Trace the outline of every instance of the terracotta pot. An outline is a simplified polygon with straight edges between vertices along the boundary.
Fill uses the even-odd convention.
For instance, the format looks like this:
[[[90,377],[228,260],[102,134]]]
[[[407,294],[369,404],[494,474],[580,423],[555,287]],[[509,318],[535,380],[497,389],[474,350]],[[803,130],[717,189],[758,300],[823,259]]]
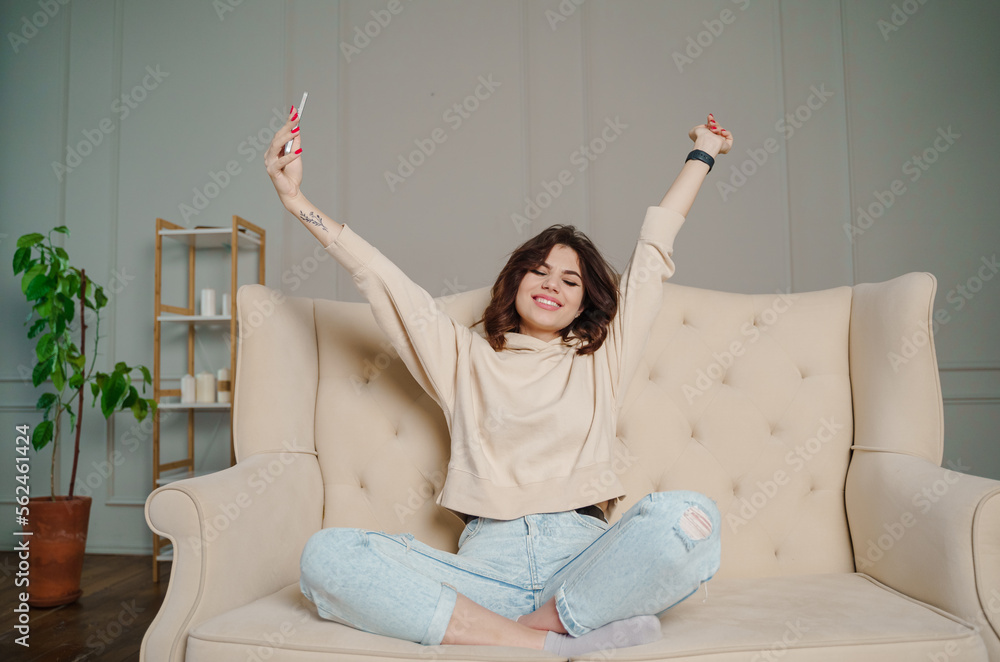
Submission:
[[[28,542],[30,565],[29,569],[28,604],[34,607],[49,607],[72,603],[82,595],[80,585],[92,497],[76,496],[71,500],[64,496],[53,499],[46,497],[29,498],[30,511],[27,524],[23,525],[23,530],[32,534],[21,539]]]

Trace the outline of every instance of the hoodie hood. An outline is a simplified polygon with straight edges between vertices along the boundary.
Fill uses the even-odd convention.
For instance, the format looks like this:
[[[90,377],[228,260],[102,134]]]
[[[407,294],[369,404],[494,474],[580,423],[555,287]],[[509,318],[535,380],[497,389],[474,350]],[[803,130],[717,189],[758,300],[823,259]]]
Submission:
[[[571,331],[565,341],[559,336],[549,341],[543,341],[532,336],[515,332],[504,333],[505,343],[504,351],[535,352],[543,352],[556,351],[562,353],[577,350],[582,344],[582,340]]]

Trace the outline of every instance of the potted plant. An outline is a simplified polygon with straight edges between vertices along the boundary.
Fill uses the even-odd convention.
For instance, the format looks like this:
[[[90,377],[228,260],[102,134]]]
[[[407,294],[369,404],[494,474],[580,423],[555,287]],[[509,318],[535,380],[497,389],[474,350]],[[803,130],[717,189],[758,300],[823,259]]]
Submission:
[[[100,310],[109,302],[101,286],[89,281],[84,271],[71,265],[66,250],[51,243],[52,231],[70,235],[67,226],[58,226],[45,235],[33,232],[19,237],[13,259],[14,276],[22,273],[21,289],[32,308],[24,325],[36,318],[28,332],[28,339],[38,338],[35,349],[37,361],[32,373],[32,384],[38,388],[50,379],[54,392],[48,390],[39,397],[36,407],[43,412],[43,420],[30,434],[31,446],[38,452],[52,443],[51,491],[48,497],[31,496],[27,489],[18,491],[18,520],[29,535],[24,538],[29,546],[31,562],[28,579],[29,605],[41,607],[72,603],[81,595],[80,583],[91,501],[89,496],[74,496],[80,446],[84,392],[89,383],[94,405],[100,395],[100,408],[105,420],[117,411],[130,410],[139,422],[158,407],[154,400],[142,398],[131,382],[131,371],[141,371],[143,394],[147,383],[153,385],[150,371],[144,366],[131,367],[120,361],[110,374],[95,371],[99,334]],[[68,495],[57,496],[55,469],[63,412],[69,412],[71,429],[75,428],[74,455]],[[94,348],[89,370],[86,365],[86,332],[85,308],[92,309],[95,322]],[[75,311],[79,301],[80,349],[73,342]],[[19,482],[26,483],[25,474],[19,474]]]

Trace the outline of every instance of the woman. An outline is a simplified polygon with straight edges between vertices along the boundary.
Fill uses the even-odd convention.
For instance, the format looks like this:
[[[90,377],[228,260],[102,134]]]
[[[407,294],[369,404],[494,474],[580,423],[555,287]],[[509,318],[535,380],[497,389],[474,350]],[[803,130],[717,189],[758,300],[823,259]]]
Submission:
[[[364,239],[311,204],[302,193],[301,133],[294,106],[287,124],[274,136],[264,162],[281,201],[349,272],[412,375],[443,409],[452,439],[446,482],[435,501],[465,521],[457,555],[443,552],[406,535],[335,526],[318,532],[308,541],[301,558],[301,588],[322,617],[366,631],[430,645],[463,644],[521,646],[567,655],[648,643],[662,637],[658,615],[689,596],[719,568],[720,515],[712,500],[690,490],[646,494],[611,526],[606,516],[626,493],[617,476],[622,459],[613,448],[618,407],[636,367],[663,296],[662,283],[673,274],[672,243],[717,155],[730,151],[734,139],[712,117],[688,133],[695,146],[660,204],[647,210],[635,252],[620,279],[589,240],[571,226],[552,226],[514,251],[493,288],[479,335],[438,310],[433,299]],[[291,153],[283,153],[287,141],[294,140]]]

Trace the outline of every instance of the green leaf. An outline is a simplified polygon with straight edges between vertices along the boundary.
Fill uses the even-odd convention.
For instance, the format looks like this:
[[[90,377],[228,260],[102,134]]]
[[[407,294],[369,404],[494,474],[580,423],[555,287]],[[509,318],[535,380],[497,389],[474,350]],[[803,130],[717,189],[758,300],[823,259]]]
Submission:
[[[129,373],[131,369],[129,367],[125,362],[119,361],[115,366],[115,372]]]
[[[132,386],[130,385],[128,393],[121,404],[121,409],[127,408],[131,408],[135,402],[135,401],[139,399],[139,394],[137,390]]]
[[[148,405],[146,400],[141,398],[136,400],[136,402],[132,404],[132,411],[135,418],[140,421],[144,420],[148,413]]]
[[[49,393],[44,393],[39,398],[36,404],[36,409],[48,409],[58,398],[57,394]]]
[[[45,264],[37,263],[29,268],[28,270],[22,278],[21,285],[22,293],[26,294],[29,286],[36,276],[44,272],[45,268]]]
[[[54,250],[57,256],[58,256],[64,260],[68,260],[69,257],[66,251],[62,247],[56,246]]]
[[[37,274],[29,284],[25,293],[26,297],[29,301],[43,297],[53,290],[53,282],[46,274]]]
[[[68,382],[69,386],[74,389],[78,389],[84,381],[84,375],[80,372],[75,372],[70,378]]]
[[[47,320],[43,318],[38,320],[33,324],[28,333],[28,337],[29,339],[33,338],[38,335],[45,326],[46,326]]]
[[[57,300],[61,303],[62,307],[63,316],[67,322],[72,322],[75,315],[75,301],[65,294],[59,292],[56,296]]]
[[[39,341],[36,347],[36,355],[39,361],[44,361],[50,358],[56,351],[56,335],[50,332],[45,334]]]
[[[75,346],[72,346],[73,351],[72,354],[67,356],[67,361],[77,369],[81,371],[85,369],[86,357],[79,354],[76,350]]]
[[[51,373],[54,367],[54,358],[47,361],[41,361],[36,364],[33,370],[32,377],[33,384],[36,388],[47,379]]]
[[[98,309],[102,308],[107,305],[108,299],[104,294],[103,289],[98,285],[96,292],[96,306]]]
[[[124,375],[116,372],[111,376],[109,381],[102,390],[101,408],[105,418],[109,418],[117,409],[129,386],[129,384]]]
[[[17,248],[28,247],[34,245],[45,239],[45,235],[38,233],[32,233],[21,236],[17,242]]]
[[[22,247],[16,249],[12,263],[15,276],[23,270],[27,269],[30,264],[31,252],[30,247]]]
[[[92,406],[96,403],[96,399],[100,391],[98,384],[92,382],[91,387],[94,400],[91,405]]]
[[[75,297],[78,296],[81,281],[80,276],[73,272],[66,278],[68,291],[67,293]]]
[[[152,384],[153,380],[150,372],[147,367],[143,366],[138,366],[143,375],[144,381]]]
[[[56,390],[61,392],[64,388],[65,382],[65,376],[63,371],[63,367],[57,356],[53,356],[54,365],[55,364],[51,374],[54,386]]]
[[[53,422],[47,420],[42,422],[34,429],[31,440],[33,448],[37,451],[42,450],[52,440],[53,434]]]
[[[63,225],[62,226],[58,226],[54,228],[53,227],[53,231],[63,233],[69,236],[70,232],[69,228],[67,226]]]

